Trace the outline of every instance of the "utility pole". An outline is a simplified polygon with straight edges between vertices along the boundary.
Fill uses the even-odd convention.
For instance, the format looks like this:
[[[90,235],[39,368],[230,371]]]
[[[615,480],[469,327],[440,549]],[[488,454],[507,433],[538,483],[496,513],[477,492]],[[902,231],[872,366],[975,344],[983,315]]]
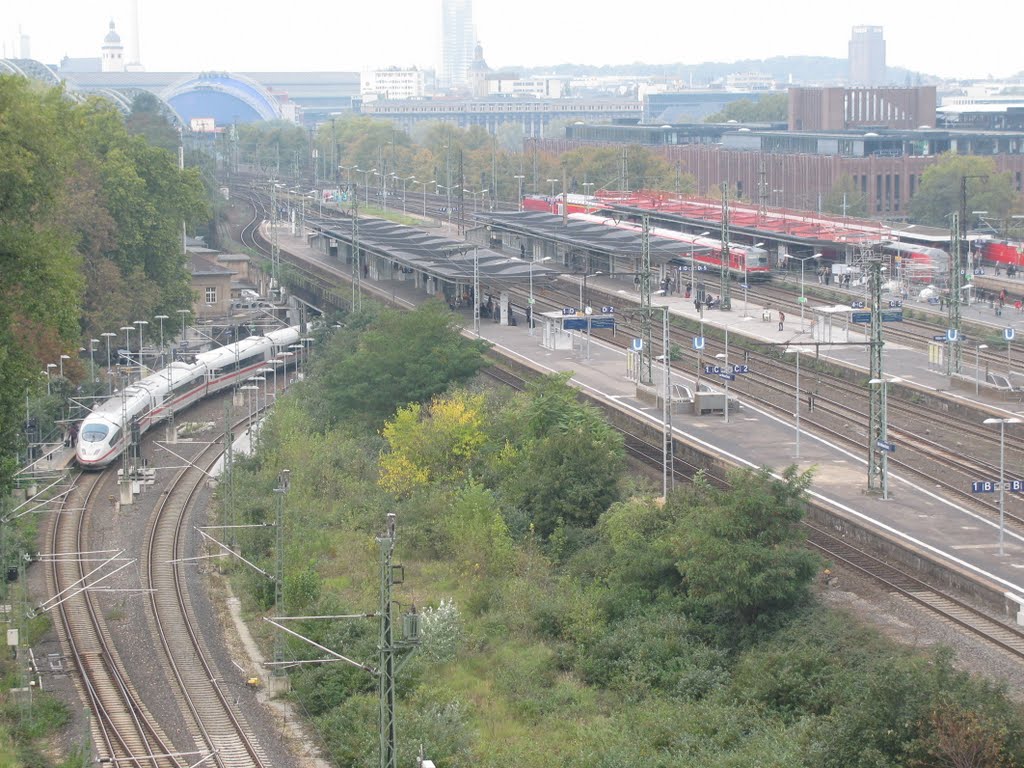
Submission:
[[[640,312],[642,349],[641,347],[640,384],[653,385],[652,356],[652,316],[653,312],[651,282],[651,257],[650,250],[649,215],[641,214],[641,258],[639,274]]]
[[[868,491],[880,491],[882,479],[882,449],[878,447],[877,441],[886,440],[887,432],[884,420],[884,407],[885,385],[869,386],[868,475]],[[883,348],[881,310],[881,260],[869,253],[866,264],[870,289],[870,336],[869,353],[870,381],[882,381],[882,354]]]
[[[670,343],[670,314],[668,304],[663,309],[663,362],[664,366],[663,375],[663,471],[663,497],[667,499],[667,495],[670,489],[674,489],[674,447],[672,421],[671,364]]]
[[[629,192],[628,173],[628,151],[627,147],[623,147],[621,155],[621,172],[622,192]]]
[[[284,498],[289,489],[290,483],[289,476],[291,470],[281,469],[278,484],[273,490],[277,496],[276,512],[275,569],[275,610],[277,616],[283,616],[285,611],[283,587],[284,571]],[[278,663],[274,668],[274,674],[284,675],[284,668],[280,665],[284,660],[283,636],[279,633],[275,633],[274,654],[274,661]]]
[[[758,222],[763,221],[766,217],[766,210],[768,202],[768,192],[766,176],[766,164],[763,158],[759,162],[758,179]]]
[[[414,606],[403,616],[401,640],[395,642],[393,634],[394,605],[392,599],[393,585],[403,583],[404,567],[392,564],[396,535],[396,515],[390,512],[387,516],[387,530],[385,534],[376,538],[380,546],[379,661],[377,672],[379,684],[380,768],[398,768],[395,698],[395,676],[412,654],[407,652],[399,659],[399,652],[405,650],[414,651],[419,642],[418,629],[419,618]]]
[[[962,285],[962,266],[963,220],[960,214],[954,213],[952,219],[952,227],[951,234],[954,244],[950,257],[949,289],[950,294],[947,306],[948,320],[948,328],[956,331],[955,339],[948,343],[948,353],[946,371],[948,376],[962,371],[962,351],[960,339],[961,319],[961,311],[960,300]],[[961,191],[966,189],[966,177],[961,177]]]
[[[730,284],[729,262],[730,258],[729,245],[729,212],[728,201],[729,189],[727,181],[721,183],[722,200],[720,278],[720,311],[731,311]]]
[[[353,256],[352,269],[352,297],[351,308],[353,312],[357,311],[361,305],[361,257],[359,239],[358,197],[357,193],[354,197],[352,216],[352,252]]]
[[[233,452],[234,435],[232,430],[233,418],[233,397],[225,399],[225,430],[224,437],[225,445],[223,474],[226,481],[225,486],[225,502],[229,527],[228,543],[230,548],[235,548],[235,526],[236,525],[234,495]]]

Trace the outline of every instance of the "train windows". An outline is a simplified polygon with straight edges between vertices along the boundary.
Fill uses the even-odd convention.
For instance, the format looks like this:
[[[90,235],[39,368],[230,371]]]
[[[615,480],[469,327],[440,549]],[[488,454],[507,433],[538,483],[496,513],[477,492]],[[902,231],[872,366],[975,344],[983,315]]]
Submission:
[[[80,438],[83,443],[101,442],[109,432],[109,427],[103,424],[87,424],[81,432]]]

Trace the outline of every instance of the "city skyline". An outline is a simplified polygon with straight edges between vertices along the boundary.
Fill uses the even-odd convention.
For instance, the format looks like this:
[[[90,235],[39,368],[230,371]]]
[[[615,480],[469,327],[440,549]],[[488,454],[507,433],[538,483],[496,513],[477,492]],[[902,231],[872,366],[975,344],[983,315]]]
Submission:
[[[726,28],[717,7],[702,8],[671,6],[652,0],[635,0],[628,15],[609,15],[603,7],[545,3],[534,0],[519,0],[510,14],[508,5],[494,0],[474,0],[473,22],[491,67],[538,67],[569,63],[595,66],[637,63],[695,65],[707,62],[730,62],[784,56],[827,56],[845,60],[852,27],[862,25],[883,26],[888,65],[946,78],[976,79],[1009,77],[1024,70],[1024,58],[1018,54],[1013,25],[990,25],[978,18],[959,19],[954,25],[924,23],[912,8],[868,0],[853,8],[829,8],[826,16],[819,5],[802,0],[787,4],[784,13],[766,13],[763,4],[737,0],[730,5],[730,18],[745,17],[754,22]],[[141,61],[149,71],[352,71],[393,65],[433,68],[439,59],[441,0],[396,0],[375,4],[338,4],[316,8],[315,22],[262,12],[239,17],[237,4],[201,4],[192,0],[164,3],[141,0]],[[30,37],[32,58],[54,65],[63,57],[96,57],[111,18],[127,46],[131,32],[131,0],[83,3],[60,0],[44,5],[23,0],[8,0],[0,22],[0,38],[7,57],[18,57],[18,30]],[[328,40],[322,30],[334,28],[339,33]]]

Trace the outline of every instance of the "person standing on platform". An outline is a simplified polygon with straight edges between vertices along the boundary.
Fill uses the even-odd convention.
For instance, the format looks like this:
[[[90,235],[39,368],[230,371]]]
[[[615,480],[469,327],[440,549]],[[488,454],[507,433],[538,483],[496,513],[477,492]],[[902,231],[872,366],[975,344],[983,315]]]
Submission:
[[[778,331],[784,331],[785,314],[780,309],[779,314]]]

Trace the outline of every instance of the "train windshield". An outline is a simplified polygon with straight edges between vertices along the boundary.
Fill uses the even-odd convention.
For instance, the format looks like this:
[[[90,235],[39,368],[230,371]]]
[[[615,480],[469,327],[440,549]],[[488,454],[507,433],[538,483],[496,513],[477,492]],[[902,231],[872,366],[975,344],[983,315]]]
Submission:
[[[101,424],[88,424],[82,430],[80,436],[81,441],[88,443],[102,441],[108,434],[110,430],[108,426]]]

